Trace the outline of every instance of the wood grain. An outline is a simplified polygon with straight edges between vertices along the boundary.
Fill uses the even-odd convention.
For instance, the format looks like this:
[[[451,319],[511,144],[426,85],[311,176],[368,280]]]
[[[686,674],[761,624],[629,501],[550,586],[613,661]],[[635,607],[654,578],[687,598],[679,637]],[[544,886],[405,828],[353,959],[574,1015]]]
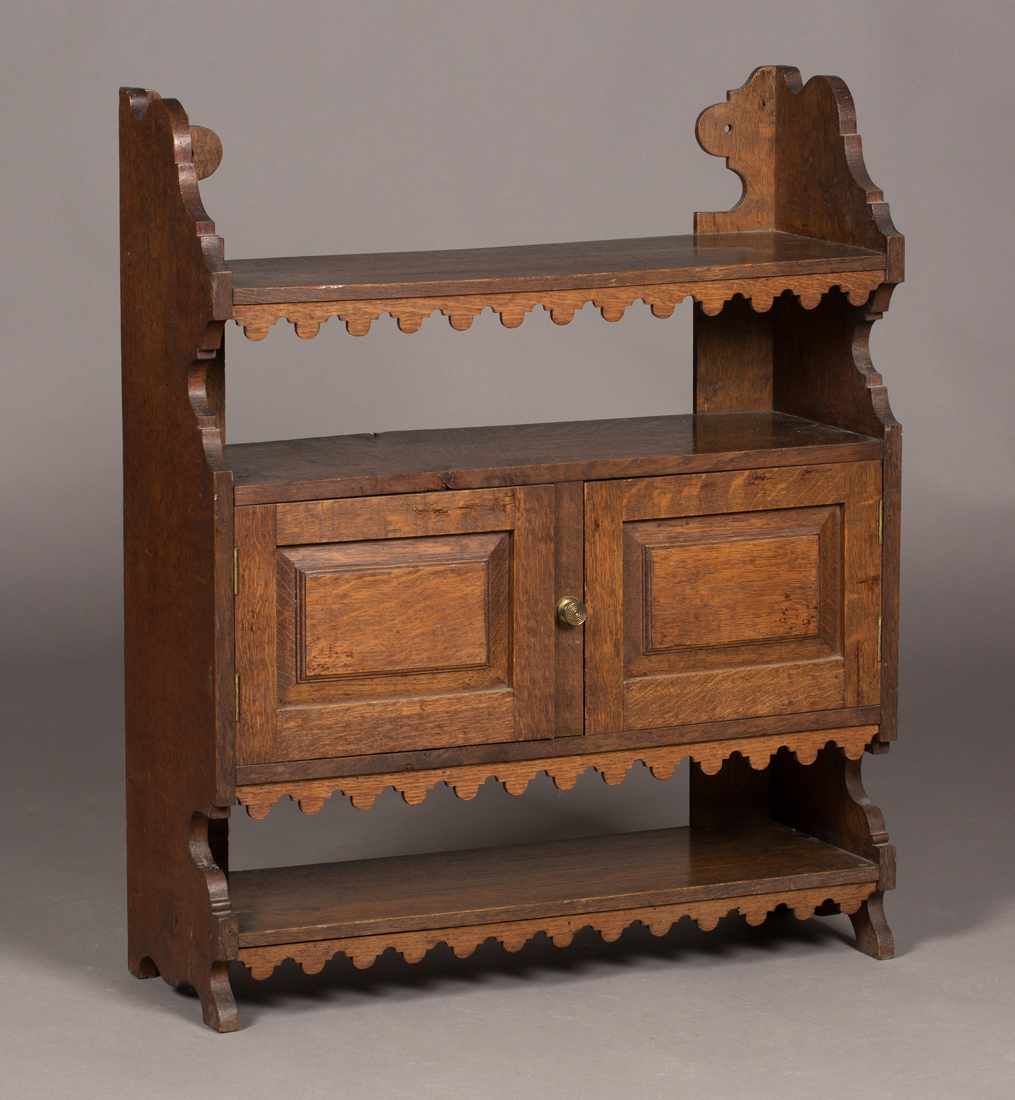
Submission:
[[[276,749],[275,741],[277,700],[276,623],[289,624],[289,617],[277,614],[275,510],[272,505],[237,508],[233,517],[236,546],[236,594],[235,598],[236,670],[238,676],[237,765],[274,761]]]
[[[642,562],[648,586],[645,600],[644,653],[659,653],[680,647],[721,646],[780,638],[817,636],[820,616],[820,531],[828,516],[827,508],[819,511],[813,529],[801,531],[800,517],[764,514],[761,524],[750,514],[747,523],[703,528],[700,521],[666,520],[627,525],[625,532]]]
[[[773,318],[770,311],[758,312],[746,298],[733,297],[718,315],[709,315],[697,303],[693,312],[693,394],[695,414],[765,412],[773,409]]]
[[[222,144],[217,134],[205,127],[191,125],[190,129],[192,152],[192,162],[194,166],[197,179],[202,180],[212,175],[220,165],[223,154]]]
[[[510,534],[499,532],[488,534],[452,535],[278,548],[278,590],[286,589],[286,601],[279,600],[278,706],[288,707],[310,706],[398,696],[446,695],[451,692],[483,690],[508,685],[511,678],[511,633]],[[415,578],[398,569],[398,582],[409,584],[408,604],[391,606],[371,597],[380,564],[416,567],[426,571],[455,564],[482,570],[472,623],[461,623],[464,635],[471,635],[476,649],[470,654],[459,652],[459,656],[475,660],[454,667],[446,660],[462,642],[455,634],[453,609],[445,607],[445,590],[431,586],[425,608],[411,606]],[[334,599],[322,608],[322,617],[328,629],[316,639],[323,649],[340,649],[351,638],[344,635],[343,623],[353,610],[360,621],[354,625],[363,646],[359,661],[368,660],[371,668],[334,668],[331,675],[308,676],[304,653],[309,637],[305,619],[302,581],[315,576],[352,576],[368,587],[358,585],[353,609]]]
[[[395,432],[228,445],[225,453],[234,475],[236,504],[315,500],[408,492],[439,491],[539,483],[556,483],[725,469],[801,465],[883,458],[882,441],[798,417],[767,411],[757,413],[665,416],[563,423]]]
[[[880,463],[857,463],[849,468],[849,495],[845,506],[844,541],[844,606],[846,665],[846,706],[880,703],[881,689],[881,655],[878,637],[881,614],[881,583],[882,551],[878,537],[882,482],[882,468]]]
[[[584,485],[580,482],[565,482],[554,486],[555,500],[554,562],[555,576],[555,598],[571,595],[585,602],[584,555]],[[584,732],[584,625],[572,626],[554,620],[555,644],[554,733],[556,737],[582,736]]]
[[[783,233],[711,235],[705,240],[691,235],[454,250],[232,260],[234,306],[270,304],[457,297],[585,290],[596,292],[645,286],[651,294],[660,284],[713,282],[875,271],[884,268],[884,258],[877,250],[827,244],[808,234],[799,236]]]
[[[585,485],[585,565],[586,599],[590,614],[585,624],[585,730],[587,735],[598,736],[621,731],[624,725],[623,698],[623,597],[622,482],[592,482]]]
[[[696,136],[705,152],[726,158],[727,167],[740,177],[744,190],[739,202],[728,212],[695,214],[695,235],[777,231],[864,248],[885,254],[887,283],[902,281],[903,241],[893,225],[882,192],[872,183],[863,161],[852,96],[838,77],[816,76],[803,85],[798,69],[787,66],[766,66],[755,69],[744,86],[727,93],[727,101],[704,110],[696,122]]]
[[[691,724],[630,732],[619,731],[603,735],[549,738],[539,741],[516,741],[386,753],[378,753],[242,766],[237,768],[237,782],[243,786],[393,773],[409,778],[413,772],[481,764],[496,766],[505,763],[579,756],[595,753],[695,744],[707,741],[731,741],[744,739],[878,725],[881,709],[873,707],[794,712],[786,715]]]
[[[625,677],[820,658],[843,653],[841,629],[842,573],[841,506],[829,506],[625,523],[624,585]],[[653,563],[658,551],[669,571],[655,577]]]
[[[882,813],[865,794],[861,778],[862,758],[852,759],[833,746],[821,750],[815,763],[804,769],[786,753],[779,753],[772,762],[770,803],[772,818],[868,860],[878,868],[877,889],[853,918],[858,948],[877,959],[890,959],[894,953],[894,939],[884,916],[883,895],[896,885],[896,852],[889,840]]]
[[[277,616],[274,639],[265,627],[242,635],[246,664],[277,660],[277,695],[250,701],[256,711],[275,708],[274,761],[295,761],[349,754],[390,753],[553,736],[555,663],[554,488],[550,485],[328,501],[275,506]],[[571,668],[572,694],[580,694],[580,669]]]
[[[755,769],[767,767],[774,753],[785,747],[803,764],[813,762],[820,748],[830,743],[840,745],[849,758],[859,758],[878,731],[875,725],[781,733],[750,738],[646,747],[551,757],[395,772],[239,785],[236,799],[255,820],[265,817],[277,801],[287,796],[298,803],[303,813],[318,813],[326,799],[337,793],[350,798],[353,806],[367,810],[386,787],[391,786],[410,805],[418,805],[438,783],[445,783],[462,800],[471,800],[485,781],[493,777],[509,794],[522,794],[534,778],[544,771],[560,790],[572,790],[579,776],[593,767],[610,786],[621,783],[635,763],[642,762],[656,779],[667,780],[684,759],[691,759],[707,774],[715,774],[730,755],[737,752]]]
[[[901,480],[901,427],[892,412],[883,380],[872,364],[869,351],[870,329],[886,308],[893,288],[890,284],[877,292],[866,308],[857,309],[834,293],[812,314],[794,309],[789,302],[779,302],[775,311],[775,406],[785,411],[879,436],[885,440],[882,479],[884,510],[881,553],[882,591],[882,636],[881,693],[884,717],[880,739],[884,744],[897,737],[898,612]],[[813,371],[813,362],[822,362],[822,371]]]
[[[238,920],[241,947],[462,926],[554,916],[588,914],[633,907],[673,904],[764,894],[779,890],[807,890],[876,882],[877,864],[780,824],[764,823],[720,830],[678,828],[499,847],[335,863],[233,872],[229,884]]]
[[[515,523],[518,492],[512,488],[416,494],[393,499],[389,497],[318,501],[298,504],[279,504],[276,509],[277,540],[280,546],[393,538],[432,536],[512,529]]]
[[[838,271],[827,274],[802,274],[767,276],[753,273],[713,282],[693,281],[575,291],[554,291],[423,297],[392,297],[346,301],[320,300],[234,306],[232,316],[250,340],[263,340],[274,323],[283,318],[293,324],[297,335],[306,340],[317,336],[321,325],[335,316],[344,321],[348,332],[356,337],[368,334],[372,322],[386,313],[395,318],[402,333],[417,332],[425,319],[437,311],[448,317],[451,326],[458,331],[469,329],[475,317],[488,308],[499,315],[504,328],[517,328],[531,311],[541,305],[558,325],[570,323],[575,313],[591,301],[607,321],[619,321],[629,307],[639,300],[649,306],[654,317],[666,319],[686,297],[691,297],[704,314],[715,317],[729,300],[738,295],[749,300],[754,311],[766,312],[781,295],[789,293],[806,309],[814,309],[828,292],[837,287],[856,304],[862,304],[884,280],[883,268],[872,270]]]
[[[501,741],[515,738],[516,693],[509,687],[494,689],[392,698],[358,699],[352,702],[280,707],[277,713],[277,759],[281,761],[319,758],[347,754],[351,755]]]
[[[160,974],[172,985],[188,984],[198,990],[206,1023],[220,1030],[236,1030],[236,1011],[225,970],[238,948],[224,872],[225,833],[214,824],[227,816],[235,796],[232,556],[233,550],[232,481],[223,457],[224,406],[222,330],[232,292],[214,226],[200,203],[188,119],[179,103],[140,89],[120,90],[120,230],[123,422],[128,948],[129,968],[139,978]]]
[[[504,596],[501,618],[507,615],[507,587],[499,584],[497,593],[490,593],[490,557],[499,550],[507,554],[507,534],[496,533],[316,546],[292,549],[286,555],[296,566],[300,582],[301,680],[483,666],[490,664],[490,596]]]
[[[712,473],[693,476],[629,479],[619,482],[624,521],[748,511],[776,508],[802,508],[838,503],[844,500],[848,467],[844,463],[816,466]]]
[[[830,709],[844,705],[844,659],[840,656],[813,660],[637,677],[623,681],[624,729],[633,731],[661,726],[767,715],[786,714],[801,710]]]
[[[516,738],[538,740],[554,736],[555,637],[556,626],[554,588],[555,584],[553,539],[555,524],[553,486],[526,486],[518,488],[516,524],[512,536],[512,660]]]
[[[761,925],[769,913],[782,905],[792,910],[797,919],[806,919],[831,902],[837,911],[852,914],[861,912],[871,896],[871,884],[863,883],[852,885],[838,885],[808,890],[778,891],[765,894],[677,904],[638,907],[572,917],[551,917],[413,932],[339,938],[240,949],[239,960],[246,965],[255,979],[264,980],[287,958],[296,961],[308,975],[319,973],[330,959],[340,953],[347,955],[358,969],[367,969],[389,947],[402,955],[407,963],[417,963],[438,944],[447,944],[458,958],[467,958],[481,944],[493,938],[511,953],[520,950],[535,934],[544,933],[558,947],[567,947],[577,932],[587,927],[599,932],[605,942],[614,942],[632,923],[641,923],[656,936],[666,935],[676,921],[689,916],[702,930],[711,931],[730,913],[741,914],[751,926]]]

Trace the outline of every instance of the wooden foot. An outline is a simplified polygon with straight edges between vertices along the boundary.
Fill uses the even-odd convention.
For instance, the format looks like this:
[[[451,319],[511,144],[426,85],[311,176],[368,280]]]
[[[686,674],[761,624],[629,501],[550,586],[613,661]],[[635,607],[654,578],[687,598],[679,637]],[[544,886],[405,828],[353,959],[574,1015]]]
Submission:
[[[878,960],[892,959],[894,955],[894,938],[885,917],[882,891],[875,891],[850,918],[854,929],[859,950]]]
[[[239,1025],[237,1008],[228,975],[228,963],[214,963],[206,982],[194,986],[201,1003],[204,1022],[214,1030],[224,1033],[238,1030]]]
[[[160,975],[159,969],[150,956],[145,955],[137,959],[128,959],[128,967],[131,973],[136,977],[140,979],[144,979],[156,977]]]

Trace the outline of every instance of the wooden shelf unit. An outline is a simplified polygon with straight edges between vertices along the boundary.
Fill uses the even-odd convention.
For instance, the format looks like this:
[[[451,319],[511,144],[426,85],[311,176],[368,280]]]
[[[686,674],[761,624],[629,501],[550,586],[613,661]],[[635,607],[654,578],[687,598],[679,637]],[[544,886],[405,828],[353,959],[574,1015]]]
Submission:
[[[894,849],[860,782],[861,757],[887,751],[896,734],[900,430],[867,350],[868,333],[903,274],[903,241],[863,167],[851,97],[837,77],[801,82],[796,69],[767,66],[697,119],[698,142],[743,179],[744,195],[731,212],[696,214],[693,236],[383,255],[227,260],[197,188],[222,157],[218,138],[151,91],[121,90],[121,231],[124,425],[129,964],[133,973],[195,987],[210,1027],[238,1027],[227,965],[239,959],[259,978],[290,957],[312,973],[341,951],[364,967],[389,946],[414,961],[442,941],[464,956],[490,936],[515,951],[539,931],[562,943],[587,924],[612,940],[636,920],[660,935],[684,915],[709,928],[731,910],[758,924],[772,908],[851,915],[860,949],[880,959],[893,953],[881,898],[894,884]],[[694,415],[517,425],[225,445],[224,325],[231,319],[258,340],[284,319],[305,339],[336,317],[356,336],[387,313],[408,333],[437,313],[461,331],[488,307],[511,329],[539,306],[562,325],[589,302],[614,322],[639,301],[664,319],[688,296],[694,308]],[[468,799],[491,777],[517,795],[541,772],[567,790],[588,767],[614,785],[640,760],[661,780],[691,758],[690,827],[502,848],[229,873],[228,820],[233,804],[261,819],[287,794],[312,814],[335,793],[366,809],[387,785],[415,805],[439,782]]]

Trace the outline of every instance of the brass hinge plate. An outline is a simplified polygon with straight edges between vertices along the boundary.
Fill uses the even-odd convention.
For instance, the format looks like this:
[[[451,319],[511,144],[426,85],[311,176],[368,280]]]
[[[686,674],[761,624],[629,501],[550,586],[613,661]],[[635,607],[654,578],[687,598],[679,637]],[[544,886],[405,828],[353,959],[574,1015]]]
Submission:
[[[239,721],[240,715],[240,675],[236,673],[234,682],[235,684],[234,695],[234,717],[236,721]],[[880,651],[880,643],[879,645],[879,653]]]
[[[234,548],[233,561],[233,592],[234,596],[238,595],[238,578],[239,574],[238,565],[238,547]]]
[[[878,535],[878,544],[883,545],[883,530],[884,508],[884,503],[882,499],[879,503]]]
[[[878,616],[877,645],[877,662],[881,664],[882,658],[882,617]]]

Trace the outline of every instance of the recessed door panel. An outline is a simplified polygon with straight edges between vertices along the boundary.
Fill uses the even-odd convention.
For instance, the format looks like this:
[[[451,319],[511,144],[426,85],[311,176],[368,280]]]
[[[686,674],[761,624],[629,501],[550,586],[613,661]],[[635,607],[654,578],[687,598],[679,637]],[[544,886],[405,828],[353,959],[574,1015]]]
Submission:
[[[295,652],[279,653],[282,664],[292,664],[293,684],[388,676],[397,677],[388,690],[399,695],[411,690],[406,674],[492,669],[487,686],[506,682],[510,591],[509,532],[385,540],[278,549],[279,590],[295,605]],[[339,694],[349,686],[344,683],[335,685]]]
[[[607,733],[864,705],[879,701],[876,646],[880,600],[880,569],[876,535],[881,468],[876,462],[589,483],[586,489],[586,572],[589,618],[586,627],[586,733]]]
[[[726,667],[842,655],[841,618],[842,562],[841,505],[825,506],[624,523],[624,584],[625,678],[702,668]]]

